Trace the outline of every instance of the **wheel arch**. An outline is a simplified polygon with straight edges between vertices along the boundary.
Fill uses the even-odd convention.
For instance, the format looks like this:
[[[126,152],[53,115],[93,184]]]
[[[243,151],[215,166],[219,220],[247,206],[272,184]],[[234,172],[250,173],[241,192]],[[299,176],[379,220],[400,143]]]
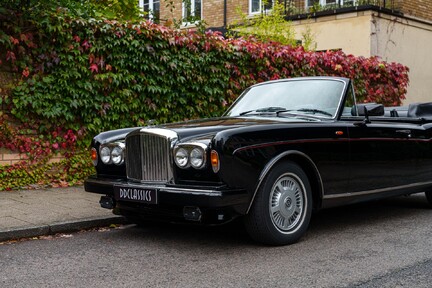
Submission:
[[[248,214],[252,206],[256,196],[265,178],[274,166],[284,161],[291,161],[295,163],[301,167],[306,174],[309,180],[311,187],[312,191],[313,210],[317,210],[321,208],[322,200],[324,194],[323,187],[322,179],[319,172],[317,167],[311,158],[304,153],[300,151],[293,150],[291,151],[287,151],[278,155],[268,162],[262,171],[259,177],[258,182],[248,208],[245,214]]]

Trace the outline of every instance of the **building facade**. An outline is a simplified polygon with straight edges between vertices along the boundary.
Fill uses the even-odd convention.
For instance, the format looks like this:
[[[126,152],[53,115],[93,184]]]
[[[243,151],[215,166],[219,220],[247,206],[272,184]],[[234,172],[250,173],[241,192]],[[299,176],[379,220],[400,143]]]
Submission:
[[[177,20],[185,19],[192,16],[198,19],[204,20],[208,27],[225,27],[240,19],[240,15],[246,15],[253,16],[270,11],[275,0],[138,0],[141,8],[148,13],[148,17],[163,23]],[[386,11],[390,11],[422,20],[432,21],[432,0],[277,0],[283,5],[288,18],[306,14],[310,17],[319,12],[344,10],[353,7],[375,6]],[[185,26],[194,24],[184,21]]]
[[[396,62],[401,63],[409,67],[410,83],[405,104],[416,102],[427,102],[432,101],[432,83],[430,79],[432,75],[432,59],[429,47],[432,47],[432,0],[279,0],[284,7],[286,15],[286,19],[292,22],[291,26],[298,37],[307,31],[311,34],[316,44],[316,50],[325,50],[342,49],[345,53],[365,57],[378,56],[388,62]],[[215,29],[223,29],[241,19],[242,16],[251,17],[270,11],[274,0],[166,0],[140,0],[140,6],[147,10],[158,9],[156,14],[161,23],[171,25],[174,20],[180,21],[183,27],[194,27],[194,20],[203,20],[208,28]]]

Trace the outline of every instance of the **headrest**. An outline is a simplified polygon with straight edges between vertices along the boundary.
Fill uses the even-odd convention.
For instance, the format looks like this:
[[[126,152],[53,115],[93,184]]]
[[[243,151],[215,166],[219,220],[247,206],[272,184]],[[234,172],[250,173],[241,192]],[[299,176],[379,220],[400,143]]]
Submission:
[[[409,104],[407,116],[409,117],[420,118],[432,117],[432,102],[427,102],[429,103],[417,103]]]

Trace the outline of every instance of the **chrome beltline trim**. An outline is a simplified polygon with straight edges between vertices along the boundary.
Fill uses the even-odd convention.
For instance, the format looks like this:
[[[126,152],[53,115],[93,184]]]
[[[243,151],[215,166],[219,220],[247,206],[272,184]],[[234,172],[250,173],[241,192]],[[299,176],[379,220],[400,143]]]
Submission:
[[[355,192],[349,193],[336,194],[328,195],[324,195],[323,199],[325,200],[328,199],[332,199],[350,197],[367,195],[372,194],[382,193],[394,190],[404,189],[418,187],[416,186],[430,185],[432,184],[432,180],[427,182],[423,182],[412,184],[397,186],[392,187],[388,188],[376,189],[372,190]]]

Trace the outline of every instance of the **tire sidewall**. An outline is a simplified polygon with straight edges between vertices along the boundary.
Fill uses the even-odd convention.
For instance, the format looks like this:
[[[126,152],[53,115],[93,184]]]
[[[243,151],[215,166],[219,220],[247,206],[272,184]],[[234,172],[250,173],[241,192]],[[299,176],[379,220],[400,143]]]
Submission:
[[[257,217],[262,218],[255,222],[261,235],[252,235],[257,232],[252,231],[251,236],[258,241],[273,245],[282,245],[296,243],[304,234],[308,228],[312,212],[312,196],[310,183],[306,174],[300,166],[293,162],[286,162],[282,162],[273,167],[265,178],[258,191],[248,217],[257,219]],[[289,231],[284,231],[278,228],[275,223],[274,223],[270,214],[270,195],[275,184],[283,175],[288,175],[294,178],[302,188],[303,198],[304,198],[303,211],[300,221]]]

